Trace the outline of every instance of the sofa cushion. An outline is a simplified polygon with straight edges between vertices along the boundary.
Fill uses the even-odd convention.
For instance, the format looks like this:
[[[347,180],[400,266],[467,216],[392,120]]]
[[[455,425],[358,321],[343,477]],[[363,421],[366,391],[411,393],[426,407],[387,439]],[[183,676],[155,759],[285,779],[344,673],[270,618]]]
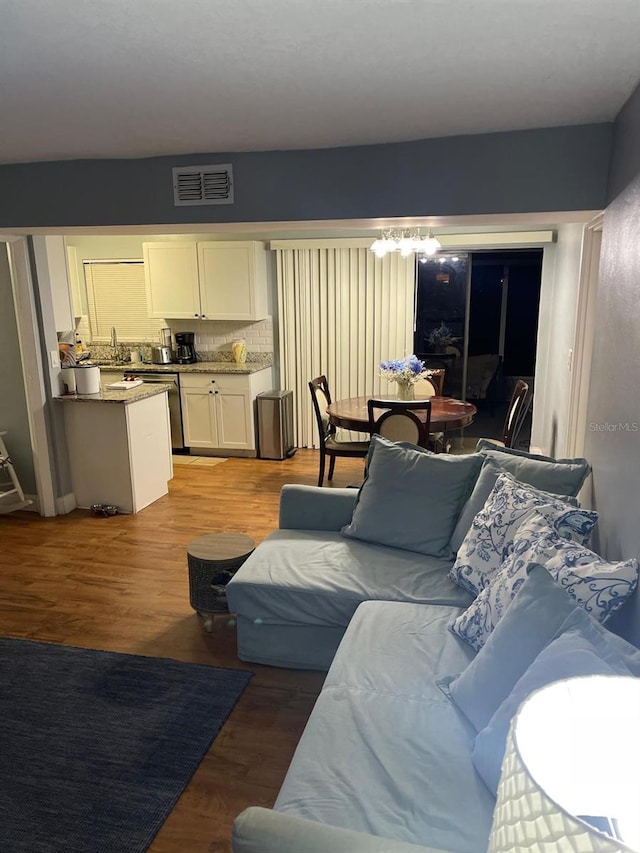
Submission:
[[[276,530],[266,538],[245,562],[226,587],[229,609],[248,619],[268,623],[346,626],[358,605],[368,599],[392,600],[467,606],[472,598],[451,582],[446,575],[452,562],[399,549],[373,545],[344,537],[339,532],[291,530]]]
[[[440,691],[435,682],[440,675],[465,667],[473,653],[446,630],[452,608],[390,602],[366,602],[358,608],[345,634],[295,754],[274,809],[320,822],[406,842],[423,843],[455,853],[472,853],[486,850],[495,801],[473,769],[471,753],[475,732],[466,719]]]
[[[461,509],[472,490],[484,459],[482,455],[453,456],[446,454],[434,454],[405,443],[394,443],[374,434],[368,458],[367,476],[360,490],[351,523],[341,529],[346,537],[407,550],[435,557],[450,557],[449,541]]]
[[[531,563],[527,578],[509,608],[479,652],[461,674],[449,681],[448,688],[451,698],[464,713],[478,731],[486,726],[502,701],[507,698],[516,683],[536,657],[555,635],[566,619],[576,608],[575,600],[555,582],[543,566]]]
[[[569,593],[576,602],[602,623],[622,605],[635,589],[638,577],[638,565],[635,559],[618,562],[608,562],[584,546],[559,535],[558,528],[563,516],[551,520],[535,511],[515,534],[512,553],[506,556],[500,569],[472,603],[469,608],[452,622],[452,631],[479,650],[508,609],[526,578],[527,568],[531,562],[541,563],[558,583]]]
[[[589,463],[584,458],[558,459],[538,454],[533,454],[495,444],[488,439],[479,439],[475,450],[494,460],[518,480],[528,483],[539,489],[556,494],[577,496],[591,470]]]
[[[550,519],[559,519],[556,523],[557,533],[585,544],[589,541],[598,513],[574,508],[562,500],[551,498],[549,494],[517,481],[509,473],[499,474],[493,489],[481,511],[474,518],[472,524],[459,550],[450,574],[450,579],[476,596],[499,570],[504,557],[512,550],[515,533],[536,508]]]
[[[511,693],[499,706],[486,727],[477,734],[473,751],[474,764],[491,791],[495,794],[497,790],[510,722],[522,702],[533,692],[555,681],[578,676],[603,674],[608,675],[640,675],[640,651],[599,625],[584,611],[577,607],[559,629],[558,634],[539,654],[516,683]]]
[[[505,468],[500,465],[494,458],[486,458],[472,492],[462,509],[450,541],[450,548],[456,555],[472,525],[474,517],[482,510],[495,485],[499,475],[506,472]],[[549,493],[539,490],[541,495],[545,496],[550,500],[560,500],[572,506],[578,506],[576,497]],[[526,484],[533,485],[525,480],[521,480]],[[528,472],[524,471],[520,474],[525,476]]]

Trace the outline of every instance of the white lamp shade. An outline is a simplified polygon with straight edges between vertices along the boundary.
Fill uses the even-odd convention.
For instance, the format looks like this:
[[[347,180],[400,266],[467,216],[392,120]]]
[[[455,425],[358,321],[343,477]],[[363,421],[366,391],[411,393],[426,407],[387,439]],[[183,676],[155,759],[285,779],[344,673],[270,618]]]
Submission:
[[[621,676],[587,676],[556,682],[533,693],[522,705],[512,721],[506,747],[489,845],[489,853],[512,853],[517,850],[569,853],[640,853],[640,678]]]

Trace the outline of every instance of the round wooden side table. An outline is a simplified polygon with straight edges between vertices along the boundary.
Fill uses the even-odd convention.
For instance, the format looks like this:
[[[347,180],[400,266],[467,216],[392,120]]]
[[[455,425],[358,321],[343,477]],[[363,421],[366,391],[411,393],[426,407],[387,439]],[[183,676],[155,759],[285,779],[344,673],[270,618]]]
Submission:
[[[249,536],[238,533],[215,533],[201,536],[191,542],[187,548],[187,558],[189,573],[190,605],[204,618],[204,626],[207,631],[211,631],[213,626],[213,614],[223,612],[228,612],[225,589],[227,583],[255,548],[255,542]]]

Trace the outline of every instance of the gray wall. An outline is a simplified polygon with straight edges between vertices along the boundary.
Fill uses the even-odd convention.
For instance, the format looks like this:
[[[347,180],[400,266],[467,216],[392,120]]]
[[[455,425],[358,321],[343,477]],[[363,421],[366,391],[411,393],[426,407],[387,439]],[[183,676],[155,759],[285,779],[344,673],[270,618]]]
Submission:
[[[36,490],[27,408],[18,335],[6,243],[0,242],[0,336],[3,346],[3,354],[0,360],[0,430],[5,430],[9,433],[4,438],[23,489],[27,494],[34,495]]]
[[[610,559],[640,557],[640,364],[640,181],[638,152],[640,148],[640,98],[636,92],[621,113],[616,130],[611,172],[618,194],[605,212],[599,282],[585,452],[593,467],[593,486],[594,506],[600,513],[597,548]],[[640,641],[640,622],[636,622],[636,639]],[[623,174],[629,181],[620,189]],[[640,598],[637,611],[640,617]]]
[[[638,143],[640,139],[640,85],[638,87],[618,114],[613,130],[613,142],[607,196],[607,202],[611,202],[622,193],[640,171],[640,147]]]
[[[604,205],[612,125],[601,124],[443,138],[407,143],[296,151],[204,154],[136,160],[74,161],[0,166],[0,227],[50,227],[107,225],[282,221],[408,216],[441,216],[601,209]],[[175,208],[173,204],[171,168],[176,165],[221,163],[230,161],[234,167],[235,205]]]

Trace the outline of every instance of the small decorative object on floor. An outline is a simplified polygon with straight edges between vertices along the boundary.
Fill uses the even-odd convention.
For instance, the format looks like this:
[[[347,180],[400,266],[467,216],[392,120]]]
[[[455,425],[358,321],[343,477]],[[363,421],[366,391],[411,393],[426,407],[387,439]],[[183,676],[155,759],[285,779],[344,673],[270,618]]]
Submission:
[[[414,353],[402,359],[392,360],[380,363],[380,367],[383,376],[389,380],[397,383],[398,387],[398,391],[397,395],[399,400],[411,400],[415,399],[415,390],[414,386],[417,381],[426,374],[424,363],[418,359]]]
[[[213,624],[213,614],[227,611],[225,588],[227,583],[255,548],[255,542],[248,536],[238,533],[217,533],[204,535],[192,541],[187,548],[187,559],[189,571],[190,601],[192,607],[203,617],[205,630],[211,631]]]

